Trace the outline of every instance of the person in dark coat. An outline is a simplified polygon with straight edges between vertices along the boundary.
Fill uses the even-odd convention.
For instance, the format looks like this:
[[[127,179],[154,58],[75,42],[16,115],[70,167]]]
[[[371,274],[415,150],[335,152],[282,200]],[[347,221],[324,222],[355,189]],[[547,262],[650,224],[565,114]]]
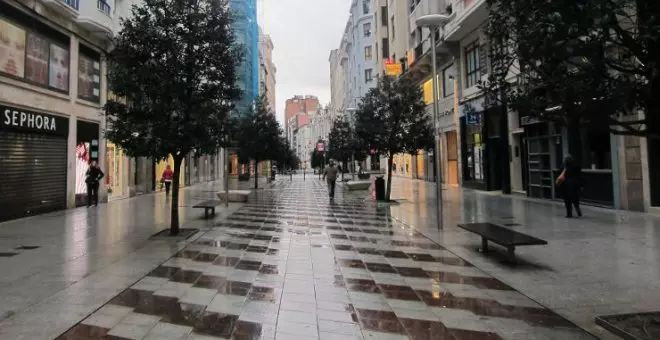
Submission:
[[[98,194],[99,184],[100,180],[104,177],[104,174],[98,166],[96,161],[92,161],[92,162],[86,173],[86,177],[85,181],[87,185],[88,203],[88,207],[91,207],[93,201],[94,206],[98,206]]]
[[[564,161],[563,170],[557,179],[557,184],[561,185],[566,212],[566,218],[573,218],[573,206],[579,218],[582,214],[579,203],[580,199],[580,195],[582,188],[581,168],[569,154]]]

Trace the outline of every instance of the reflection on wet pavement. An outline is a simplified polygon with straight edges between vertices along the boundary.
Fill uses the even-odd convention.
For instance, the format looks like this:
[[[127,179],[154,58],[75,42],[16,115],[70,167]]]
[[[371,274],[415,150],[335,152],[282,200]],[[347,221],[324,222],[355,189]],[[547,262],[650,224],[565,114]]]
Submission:
[[[359,200],[343,198],[339,192],[335,202],[328,202],[326,189],[318,180],[286,182],[273,191],[265,192],[159,267],[57,339],[420,339],[476,340],[486,339],[591,339],[589,335],[568,321],[524,296],[500,281],[479,270],[414,230],[390,218],[387,213]]]

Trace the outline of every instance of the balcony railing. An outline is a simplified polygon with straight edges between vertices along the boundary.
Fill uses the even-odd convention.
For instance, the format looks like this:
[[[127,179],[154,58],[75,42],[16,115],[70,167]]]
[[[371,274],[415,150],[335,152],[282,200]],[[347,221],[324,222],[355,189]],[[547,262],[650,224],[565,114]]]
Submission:
[[[60,0],[65,3],[71,7],[77,10],[79,10],[79,0]]]

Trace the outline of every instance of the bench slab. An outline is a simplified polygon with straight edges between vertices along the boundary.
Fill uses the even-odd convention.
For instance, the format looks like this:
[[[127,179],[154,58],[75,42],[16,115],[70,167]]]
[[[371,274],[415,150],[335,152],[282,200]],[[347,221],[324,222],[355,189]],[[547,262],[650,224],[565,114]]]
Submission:
[[[539,245],[545,245],[549,243],[544,240],[528,235],[491,223],[470,223],[468,224],[459,224],[458,227],[477,234],[490,241],[507,247],[512,246]]]
[[[353,182],[348,182],[344,184],[349,191],[366,190],[368,190],[371,185],[371,181],[357,181]]]
[[[548,244],[548,242],[544,240],[496,225],[491,223],[470,223],[468,224],[459,224],[458,227],[476,234],[482,237],[482,247],[480,250],[484,253],[488,253],[488,243],[489,241],[506,247],[508,252],[509,260],[515,263],[515,246],[544,245]]]
[[[215,207],[221,204],[222,202],[223,201],[215,200],[209,200],[198,203],[192,207],[194,208],[203,208],[205,212],[205,218],[208,218],[209,214],[209,212],[211,216],[215,215]]]
[[[248,197],[251,193],[251,191],[247,190],[229,190],[228,197],[228,201],[231,202],[240,203],[244,203],[248,201]],[[218,198],[219,198],[223,203],[226,198],[226,192],[222,191],[217,193]]]

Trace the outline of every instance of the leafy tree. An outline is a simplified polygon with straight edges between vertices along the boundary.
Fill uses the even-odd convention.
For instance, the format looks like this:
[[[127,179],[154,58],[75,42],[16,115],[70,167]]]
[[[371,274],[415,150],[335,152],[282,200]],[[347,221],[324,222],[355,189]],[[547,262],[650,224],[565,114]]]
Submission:
[[[290,145],[289,141],[285,137],[281,135],[278,142],[278,151],[276,157],[276,161],[280,170],[283,170],[289,167],[293,164],[293,159],[295,155]]]
[[[395,79],[386,76],[379,79],[378,85],[367,93],[359,104],[356,121],[356,131],[361,140],[372,148],[376,149],[388,158],[388,173],[386,193],[386,200],[390,201],[392,176],[392,166],[394,155],[398,153],[409,152],[426,147],[429,139],[428,135],[431,131],[429,117],[426,112],[426,105],[423,100],[423,93],[420,87],[406,79]]]
[[[660,22],[660,2],[643,0],[564,1],[499,0],[486,0],[491,11],[487,33],[492,40],[508,42],[506,53],[492,55],[493,63],[500,63],[506,60],[515,60],[520,65],[521,81],[506,92],[513,108],[547,120],[569,125],[569,129],[579,131],[579,125],[588,125],[592,128],[617,134],[641,136],[655,138],[660,137]]]
[[[141,5],[132,7],[132,16],[122,22],[123,28],[114,41],[115,48],[108,57],[108,81],[110,88],[121,100],[109,100],[104,108],[110,127],[106,134],[107,139],[121,146],[129,156],[141,156],[164,159],[171,155],[174,161],[174,172],[171,211],[171,234],[176,235],[179,231],[178,196],[180,167],[185,156],[194,150],[200,153],[215,153],[226,141],[226,117],[233,108],[233,103],[240,98],[240,90],[235,86],[236,77],[235,66],[241,59],[240,49],[229,29],[231,21],[226,0],[198,0],[194,1],[156,0],[145,0]]]
[[[238,150],[239,159],[252,160],[255,165],[255,189],[258,189],[258,166],[261,161],[277,158],[280,149],[279,144],[281,140],[281,129],[275,115],[268,107],[268,101],[267,96],[263,95],[255,101],[254,108],[248,114],[238,117],[237,128],[234,137]]]
[[[346,164],[351,158],[353,154],[355,145],[355,135],[354,131],[345,117],[339,117],[334,121],[328,137],[328,156],[333,159],[337,160],[343,164]],[[344,172],[342,168],[342,180],[344,176]]]

